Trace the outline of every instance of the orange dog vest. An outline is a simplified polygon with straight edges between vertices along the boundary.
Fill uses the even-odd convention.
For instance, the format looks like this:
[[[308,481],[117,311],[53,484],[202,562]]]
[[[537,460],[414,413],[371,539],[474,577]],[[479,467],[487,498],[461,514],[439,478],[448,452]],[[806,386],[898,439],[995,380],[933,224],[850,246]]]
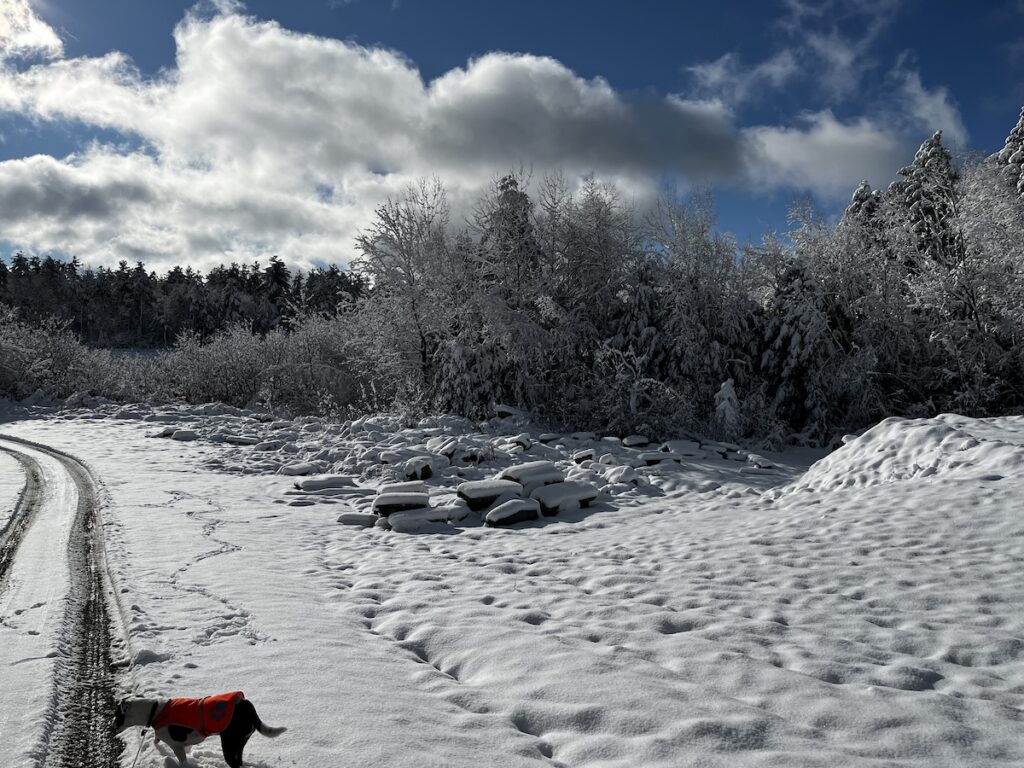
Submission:
[[[178,698],[169,700],[153,721],[152,726],[154,730],[170,725],[179,725],[195,730],[205,737],[222,732],[231,721],[236,704],[244,698],[243,692],[237,691],[203,698]]]

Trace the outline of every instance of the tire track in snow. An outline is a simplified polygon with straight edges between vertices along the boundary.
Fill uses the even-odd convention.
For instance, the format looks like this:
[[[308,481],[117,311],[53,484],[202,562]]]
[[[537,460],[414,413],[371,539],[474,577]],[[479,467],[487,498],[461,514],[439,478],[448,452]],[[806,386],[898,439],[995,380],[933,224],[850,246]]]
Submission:
[[[75,457],[55,449],[15,437],[0,435],[0,440],[46,455],[59,462],[76,491],[77,499],[68,547],[70,581],[63,620],[59,633],[60,660],[56,664],[46,729],[41,737],[36,764],[41,768],[117,768],[124,744],[114,731],[115,672],[111,648],[116,634],[107,605],[108,598],[116,603],[106,565],[97,483],[89,469]],[[42,503],[42,486],[38,482],[30,488],[28,484],[22,500],[34,510]],[[117,642],[125,643],[123,630]]]
[[[37,462],[28,455],[0,445],[1,449],[21,464],[25,474],[25,484],[20,494],[13,513],[10,518],[0,531],[0,590],[2,590],[8,570],[13,562],[19,545],[41,502],[41,471]]]

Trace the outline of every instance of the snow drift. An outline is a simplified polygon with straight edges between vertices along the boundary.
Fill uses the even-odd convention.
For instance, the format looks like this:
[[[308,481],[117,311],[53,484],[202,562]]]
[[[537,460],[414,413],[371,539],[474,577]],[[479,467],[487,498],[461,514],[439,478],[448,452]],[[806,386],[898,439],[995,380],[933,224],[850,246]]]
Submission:
[[[844,446],[816,463],[785,491],[826,491],[843,488],[862,488],[888,483],[934,477],[964,480],[996,481],[1008,476],[1017,476],[1024,470],[1024,416],[981,419],[945,414],[931,419],[886,419],[860,436],[849,440]]]

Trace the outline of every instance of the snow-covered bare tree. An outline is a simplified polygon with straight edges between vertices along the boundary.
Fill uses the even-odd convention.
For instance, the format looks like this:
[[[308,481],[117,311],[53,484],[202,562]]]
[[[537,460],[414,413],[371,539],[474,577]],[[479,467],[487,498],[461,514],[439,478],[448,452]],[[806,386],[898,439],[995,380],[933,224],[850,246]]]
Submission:
[[[436,178],[410,186],[401,197],[389,200],[377,208],[375,219],[368,230],[357,237],[356,246],[361,255],[352,267],[370,283],[372,297],[364,302],[364,312],[371,316],[369,322],[378,324],[379,332],[391,350],[399,350],[407,365],[406,373],[425,392],[432,380],[435,351],[449,324],[452,308],[442,304],[444,263],[448,246],[447,228],[450,214],[445,190]]]

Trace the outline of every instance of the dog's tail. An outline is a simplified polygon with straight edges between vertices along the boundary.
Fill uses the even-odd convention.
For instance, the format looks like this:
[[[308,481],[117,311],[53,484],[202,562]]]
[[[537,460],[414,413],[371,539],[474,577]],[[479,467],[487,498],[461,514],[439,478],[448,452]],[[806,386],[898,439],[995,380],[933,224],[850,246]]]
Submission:
[[[257,726],[257,730],[264,736],[274,738],[284,733],[288,729],[285,727],[274,727],[268,726],[260,722]]]
[[[251,702],[247,700],[243,700],[239,705],[247,710],[248,715],[256,729],[264,736],[274,738],[284,733],[288,728],[283,727],[274,727],[268,726],[263,723]]]

